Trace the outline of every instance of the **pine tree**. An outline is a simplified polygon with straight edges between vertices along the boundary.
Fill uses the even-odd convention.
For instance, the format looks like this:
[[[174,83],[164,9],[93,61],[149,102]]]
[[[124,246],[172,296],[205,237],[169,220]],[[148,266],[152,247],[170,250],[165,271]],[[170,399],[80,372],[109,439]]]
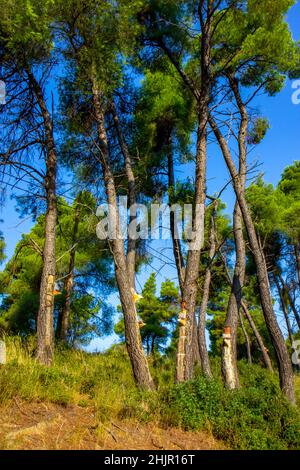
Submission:
[[[176,328],[179,309],[179,298],[178,291],[173,282],[167,280],[162,283],[159,298],[157,294],[156,274],[152,273],[144,286],[142,293],[142,298],[137,305],[137,311],[141,321],[141,333],[143,344],[149,356],[157,352],[163,354]],[[124,338],[124,322],[120,321],[115,328],[115,332]]]
[[[48,72],[52,56],[53,44],[53,37],[50,26],[53,21],[53,0],[48,0],[42,4],[35,0],[25,0],[17,1],[13,0],[8,2],[0,1],[1,14],[0,25],[1,59],[3,66],[5,79],[7,87],[7,94],[11,93],[12,98],[4,108],[4,113],[8,113],[6,131],[1,147],[1,163],[6,173],[11,177],[11,169],[15,171],[18,180],[20,171],[27,175],[42,186],[46,200],[46,212],[45,235],[43,251],[43,264],[40,291],[38,322],[38,340],[37,357],[42,364],[50,365],[53,357],[54,339],[53,319],[55,278],[56,274],[55,255],[57,211],[56,184],[57,164],[57,155],[54,134],[53,118],[45,90],[44,74]],[[45,170],[40,171],[38,163],[31,166],[26,157],[29,151],[44,154]]]

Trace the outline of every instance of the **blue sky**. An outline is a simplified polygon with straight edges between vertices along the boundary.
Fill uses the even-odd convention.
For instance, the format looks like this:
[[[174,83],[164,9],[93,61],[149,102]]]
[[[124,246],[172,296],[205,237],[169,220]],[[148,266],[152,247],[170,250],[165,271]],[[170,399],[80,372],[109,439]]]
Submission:
[[[255,105],[262,115],[266,116],[269,120],[271,127],[262,143],[256,147],[251,156],[251,161],[258,161],[261,165],[260,169],[263,173],[266,181],[276,186],[285,167],[300,159],[300,105],[292,104],[292,83],[288,81],[285,87],[279,94],[272,98],[263,96],[257,98]],[[4,234],[6,242],[6,252],[8,259],[12,256],[16,244],[22,234],[30,230],[32,223],[30,219],[20,220],[19,216],[15,209],[15,202],[8,198],[3,208],[0,209],[0,218],[4,222],[0,224],[0,229]],[[210,146],[208,156],[208,192],[212,194],[217,192],[228,180],[228,173],[221,156],[214,146]],[[157,277],[158,285],[167,277],[172,279],[176,277],[176,272],[168,266],[163,266],[159,258],[154,258],[152,265],[142,270],[138,277],[137,287],[140,290],[151,272],[155,270],[161,270]],[[288,19],[294,38],[300,41],[300,1],[290,11]],[[90,346],[91,351],[97,349],[101,350],[117,339],[113,336],[108,338],[94,340]],[[228,188],[222,197],[231,213],[234,202],[234,195],[232,189]],[[160,241],[159,245],[153,244],[152,248],[161,250],[163,247],[165,256],[171,256],[170,243],[167,241]],[[118,303],[117,296],[112,296],[111,300],[114,305]],[[190,172],[191,168],[184,170]]]

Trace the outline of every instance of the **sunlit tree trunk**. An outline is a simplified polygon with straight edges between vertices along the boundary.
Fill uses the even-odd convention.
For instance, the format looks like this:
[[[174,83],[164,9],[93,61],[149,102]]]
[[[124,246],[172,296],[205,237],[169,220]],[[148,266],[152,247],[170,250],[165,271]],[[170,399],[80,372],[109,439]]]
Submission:
[[[217,248],[216,244],[215,221],[215,216],[218,204],[218,201],[215,201],[214,206],[213,213],[211,217],[210,225],[209,240],[209,245],[208,264],[206,268],[200,310],[199,316],[198,331],[198,338],[202,369],[204,375],[211,379],[212,375],[207,347],[205,334],[206,328],[206,316],[209,297],[211,280],[212,272],[212,267]]]
[[[213,2],[209,0],[205,19],[204,16],[205,7],[199,5],[199,19],[202,31],[201,38],[201,84],[200,91],[196,92],[197,102],[198,123],[196,157],[196,166],[195,189],[194,204],[193,231],[204,238],[204,209],[206,197],[206,174],[207,152],[207,132],[209,109],[209,104],[211,92],[211,50],[212,18]],[[187,321],[186,326],[180,327],[179,336],[179,344],[177,357],[176,378],[177,382],[192,379],[194,370],[194,356],[193,351],[195,324],[195,310],[196,306],[201,250],[201,245],[189,250],[186,268],[183,295],[183,300],[186,306],[187,312]]]
[[[291,403],[295,403],[294,382],[291,361],[282,333],[278,324],[274,310],[265,258],[259,243],[251,213],[247,204],[241,181],[230,152],[227,143],[222,134],[214,119],[210,115],[209,121],[221,149],[232,179],[234,188],[243,217],[244,222],[247,232],[252,253],[255,261],[261,300],[265,320],[275,350],[279,374],[281,389]]]
[[[207,0],[206,5],[201,1],[198,6],[198,15],[199,23],[201,27],[200,44],[201,55],[200,59],[201,65],[201,82],[199,87],[197,83],[186,74],[180,63],[166,42],[161,38],[157,39],[157,44],[165,53],[177,71],[184,84],[194,96],[197,104],[198,126],[197,136],[196,165],[193,225],[193,230],[197,232],[200,237],[204,234],[204,208],[206,196],[206,175],[207,141],[208,109],[211,96],[211,58],[212,36],[212,28],[214,5],[213,0]],[[201,246],[196,249],[190,249],[188,253],[183,290],[183,303],[187,311],[187,320],[186,325],[179,328],[179,336],[177,352],[176,371],[176,381],[181,382],[189,379],[193,377],[194,366],[195,324],[195,315],[197,295],[197,284],[199,273],[200,264]],[[201,217],[199,208],[203,209]]]
[[[198,281],[200,266],[201,247],[196,246],[189,250],[185,273],[185,277],[183,293],[183,299],[187,312],[187,321],[186,326],[181,326],[179,330],[179,344],[177,356],[177,383],[193,378],[194,362],[194,352],[195,313],[198,287]],[[202,209],[202,216],[204,220],[204,207],[206,195],[206,139],[207,141],[206,130],[207,121],[204,116],[201,120],[198,131],[197,155],[196,174],[196,185],[194,203],[195,212],[198,212],[193,218],[193,232],[197,234],[201,231],[204,232],[203,220],[201,220],[201,207]]]
[[[114,259],[116,278],[124,317],[125,333],[125,340],[135,380],[140,387],[153,390],[154,386],[145,354],[143,350],[139,326],[137,319],[136,309],[131,290],[132,284],[129,275],[126,258],[124,244],[120,231],[120,220],[114,178],[111,167],[105,123],[105,113],[103,109],[103,97],[98,87],[97,81],[92,77],[93,89],[93,100],[95,116],[98,128],[98,142],[100,149],[100,160],[102,165],[107,201],[111,208],[112,222],[116,230],[115,237],[109,241]]]
[[[128,185],[128,196],[129,208],[135,209],[133,207],[136,203],[136,185],[135,178],[132,165],[132,161],[128,146],[125,140],[119,120],[115,104],[113,102],[112,107],[112,112],[115,125],[117,132],[118,139],[119,143],[124,159],[125,165],[125,169]],[[135,288],[135,279],[136,257],[136,240],[130,236],[130,232],[128,235],[127,248],[126,260],[127,268],[128,275],[131,288]],[[135,211],[130,210],[130,215],[129,222],[132,226],[136,221],[137,217]]]
[[[173,211],[170,211],[170,227],[172,239],[173,248],[173,252],[177,270],[179,285],[182,294],[184,287],[184,282],[185,272],[184,263],[181,246],[181,243],[178,236],[178,232],[177,228],[175,224],[175,215]],[[172,206],[173,202],[173,198],[172,196],[175,190],[175,184],[174,164],[172,142],[172,136],[170,131],[168,146],[168,183],[169,201],[169,205]]]
[[[185,273],[185,269],[182,251],[181,242],[178,235],[178,229],[176,225],[176,218],[173,210],[170,210],[170,228],[172,240],[173,249],[173,253],[175,261],[181,296],[183,298]],[[172,142],[172,133],[170,130],[168,138],[168,182],[169,204],[171,208],[173,201],[173,194],[175,190],[175,181],[174,164]],[[198,346],[197,331],[197,325],[194,317],[193,332],[193,363],[200,363],[201,361],[200,354]]]
[[[54,291],[56,271],[56,235],[57,213],[56,183],[57,163],[57,157],[54,139],[52,119],[48,110],[42,88],[29,68],[27,70],[28,79],[33,91],[42,115],[45,135],[46,159],[46,175],[44,184],[46,195],[47,208],[45,218],[45,239],[43,251],[43,264],[40,289],[40,301],[37,319],[37,358],[42,364],[51,365],[53,357],[54,347]]]
[[[243,233],[243,222],[241,210],[237,199],[235,206],[233,221],[233,225],[236,253],[236,260],[231,292],[228,305],[225,326],[227,334],[223,342],[222,353],[222,373],[224,381],[227,387],[231,389],[236,389],[239,385],[237,362],[237,333],[240,314],[243,287],[245,279],[246,259],[246,248]],[[229,77],[229,81],[239,110],[241,120],[240,121],[238,138],[239,158],[239,175],[241,187],[241,191],[245,192],[246,178],[246,168],[247,148],[246,143],[248,123],[248,118],[246,109],[240,95],[238,80],[234,77]]]
[[[65,301],[62,312],[61,328],[59,338],[63,341],[67,340],[68,333],[70,325],[71,305],[71,298],[73,290],[74,282],[74,275],[76,252],[76,247],[78,234],[78,230],[80,219],[80,212],[78,207],[76,207],[75,212],[74,225],[73,229],[72,242],[72,247],[70,253],[68,273],[65,279],[64,287],[65,295]]]

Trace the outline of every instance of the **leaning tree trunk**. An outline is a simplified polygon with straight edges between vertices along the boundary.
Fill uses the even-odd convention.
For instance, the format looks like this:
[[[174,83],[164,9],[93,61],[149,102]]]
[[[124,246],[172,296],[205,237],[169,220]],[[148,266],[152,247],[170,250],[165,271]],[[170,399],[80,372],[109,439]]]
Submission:
[[[243,287],[245,279],[246,261],[246,248],[243,233],[243,222],[241,210],[237,199],[235,206],[233,221],[233,225],[236,253],[236,260],[231,292],[228,305],[225,325],[226,333],[225,331],[222,352],[222,373],[225,384],[228,388],[233,389],[237,388],[239,384],[237,362],[237,333],[239,321]],[[247,148],[246,144],[248,123],[248,115],[244,104],[240,95],[238,82],[235,77],[229,77],[229,81],[238,107],[241,119],[239,129],[238,139],[239,157],[239,175],[241,186],[241,191],[245,192],[246,180],[246,168]]]
[[[185,273],[184,262],[182,252],[181,245],[178,234],[178,229],[175,223],[176,222],[176,218],[173,210],[170,210],[170,228],[172,240],[173,248],[173,253],[175,261],[178,277],[179,284],[181,293],[182,295],[184,288],[184,283]],[[170,207],[172,207],[173,201],[173,196],[175,189],[175,184],[174,163],[173,154],[171,132],[170,135],[168,145],[168,181],[169,203]]]
[[[280,300],[281,308],[284,315],[285,321],[287,326],[288,334],[291,346],[293,343],[293,337],[291,325],[290,320],[288,314],[289,313],[286,305],[281,286],[280,285],[277,277],[275,273],[274,273],[273,277],[277,290]]]
[[[37,320],[37,348],[36,357],[43,365],[51,365],[53,357],[54,347],[54,292],[56,269],[56,235],[57,213],[56,183],[57,161],[53,130],[53,123],[44,98],[43,90],[31,71],[28,68],[27,75],[42,114],[46,141],[46,170],[45,185],[47,209],[45,219],[45,241],[43,251],[43,264],[40,289],[40,302]]]
[[[285,292],[287,296],[288,300],[296,321],[299,329],[300,329],[300,316],[298,311],[289,291],[288,287],[284,281],[284,280],[280,272],[278,272],[278,276],[282,285],[282,288]]]
[[[255,261],[259,288],[263,312],[267,327],[275,350],[279,373],[280,383],[282,391],[291,402],[295,403],[294,383],[292,366],[288,351],[274,311],[266,263],[264,255],[260,247],[251,213],[247,204],[242,184],[229,150],[227,143],[212,116],[210,116],[209,121],[221,149],[232,179],[234,188],[242,213],[244,222],[247,232],[252,253]]]
[[[273,369],[271,360],[267,349],[264,344],[263,340],[249,311],[245,301],[243,299],[241,304],[246,318],[253,332],[260,351],[262,355],[262,359],[266,368],[273,373]]]
[[[241,305],[246,318],[247,319],[257,341],[258,347],[261,352],[263,361],[266,367],[271,371],[273,371],[271,360],[269,356],[268,351],[264,344],[263,340],[258,330],[247,306],[246,301],[242,298]],[[221,250],[219,250],[225,269],[226,275],[229,285],[232,285],[232,280],[225,260]]]
[[[225,331],[222,349],[222,373],[225,385],[230,389],[236,389],[239,385],[237,363],[237,334],[239,319],[239,314],[242,297],[242,292],[245,276],[245,257],[246,255],[245,244],[243,236],[243,227],[240,208],[236,202],[234,213],[234,234],[236,249],[236,261],[234,274],[232,282],[232,287],[228,305],[225,326]]]
[[[112,113],[120,147],[124,158],[125,168],[126,175],[128,183],[128,198],[130,210],[129,224],[133,227],[137,221],[137,216],[134,210],[133,210],[136,203],[136,183],[132,165],[132,159],[128,147],[127,143],[124,137],[117,112],[116,107],[114,103],[112,103]],[[135,289],[136,253],[136,240],[133,236],[132,238],[129,230],[127,245],[127,253],[126,258],[127,270],[129,278],[131,288]]]
[[[125,333],[125,337],[128,354],[130,359],[134,377],[137,384],[142,388],[150,390],[154,388],[154,385],[150,373],[146,357],[143,350],[139,326],[137,319],[135,307],[132,297],[129,284],[125,257],[122,253],[122,245],[121,247],[118,242],[113,244],[114,258],[119,261],[115,261],[116,278],[119,291],[122,308],[124,316]]]
[[[117,198],[113,174],[110,166],[110,162],[107,137],[105,125],[105,116],[102,105],[103,96],[99,90],[97,82],[93,78],[93,101],[96,121],[98,128],[98,135],[100,151],[100,159],[102,167],[107,200],[111,210],[111,221],[116,230],[115,235],[110,243],[114,259],[116,278],[124,317],[125,333],[125,340],[135,380],[139,387],[146,389],[153,389],[154,386],[148,365],[146,357],[143,350],[139,326],[134,302],[131,290],[131,284],[127,267],[124,245],[120,231],[120,219],[117,202]]]

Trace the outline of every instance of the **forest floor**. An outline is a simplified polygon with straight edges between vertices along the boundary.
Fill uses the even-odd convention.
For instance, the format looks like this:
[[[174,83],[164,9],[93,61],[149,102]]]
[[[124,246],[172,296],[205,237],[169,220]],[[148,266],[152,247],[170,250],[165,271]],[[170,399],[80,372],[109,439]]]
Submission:
[[[250,366],[244,361],[238,361],[241,387],[233,392],[225,388],[220,376],[220,362],[218,358],[210,358],[214,377],[209,381],[196,370],[194,380],[184,384],[174,385],[174,360],[170,357],[155,357],[148,359],[157,390],[151,392],[138,389],[133,379],[131,368],[124,345],[119,345],[102,354],[89,354],[83,351],[57,347],[52,367],[41,366],[34,358],[34,345],[17,337],[6,337],[7,363],[0,368],[0,449],[45,449],[164,450],[193,450],[234,449],[265,450],[300,450],[300,376],[294,376],[298,407],[290,407],[279,389],[278,374],[272,374],[257,364]]]
[[[215,450],[226,449],[225,445],[218,441],[207,432],[196,432],[186,431],[172,427],[164,428],[154,423],[143,424],[135,420],[116,420],[103,424],[98,422],[92,408],[85,408],[74,405],[63,406],[49,403],[28,403],[15,399],[11,404],[0,407],[0,449],[5,450],[108,450]]]

